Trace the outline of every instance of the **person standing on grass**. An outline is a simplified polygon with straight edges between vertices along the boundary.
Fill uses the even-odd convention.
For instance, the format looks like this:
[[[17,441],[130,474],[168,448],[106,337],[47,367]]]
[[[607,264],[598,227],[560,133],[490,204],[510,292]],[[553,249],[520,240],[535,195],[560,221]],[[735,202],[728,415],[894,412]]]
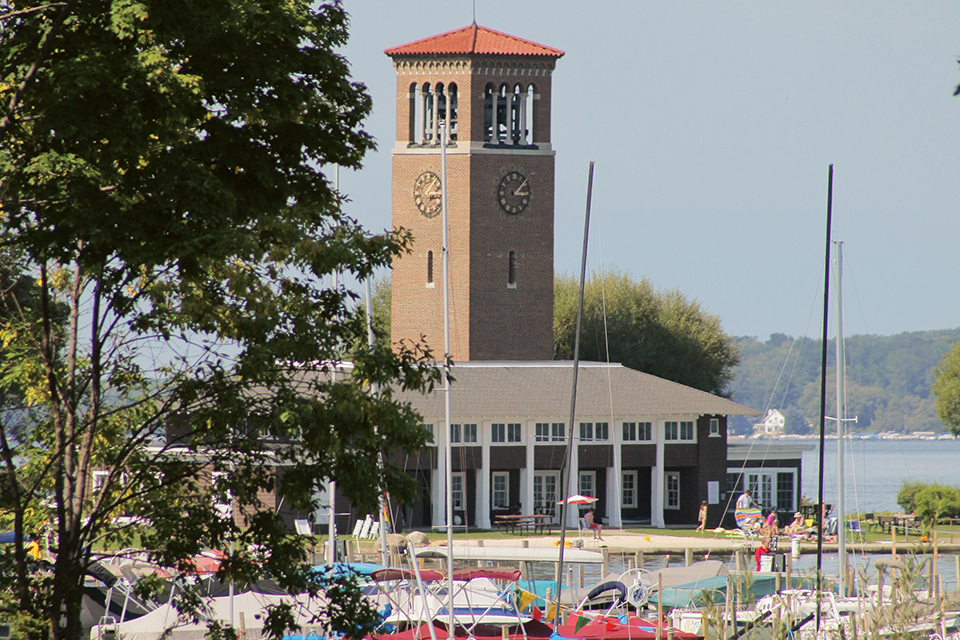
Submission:
[[[708,507],[706,501],[702,501],[699,511],[698,518],[699,525],[696,530],[698,532],[704,532],[706,524]]]
[[[765,523],[771,537],[777,537],[779,534],[779,530],[777,514],[775,509],[771,509],[766,518]]]

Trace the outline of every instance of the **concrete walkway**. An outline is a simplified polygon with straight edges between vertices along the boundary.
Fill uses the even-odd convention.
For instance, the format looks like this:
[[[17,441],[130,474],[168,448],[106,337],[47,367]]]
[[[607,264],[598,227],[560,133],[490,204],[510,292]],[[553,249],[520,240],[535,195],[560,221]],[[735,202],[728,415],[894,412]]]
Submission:
[[[684,555],[689,549],[697,561],[708,555],[729,555],[738,550],[754,550],[759,541],[746,541],[741,537],[729,537],[724,533],[708,532],[690,536],[674,536],[667,534],[645,534],[619,530],[603,530],[603,541],[594,539],[590,536],[579,537],[576,531],[566,537],[566,542],[575,547],[581,543],[584,550],[605,550],[614,555],[627,555],[639,552],[654,555]],[[526,536],[505,534],[501,537],[466,540],[459,538],[454,541],[456,545],[527,547],[557,546],[560,538],[558,534],[543,536]],[[852,543],[848,541],[847,549],[858,553],[877,554],[893,553],[893,546],[890,542]],[[897,542],[896,553],[904,553],[930,551],[932,545],[918,542]],[[954,554],[960,553],[960,543],[939,543],[938,548],[939,553]],[[805,542],[800,544],[800,552],[804,554],[817,553],[817,544]],[[790,552],[790,540],[782,537],[779,541],[779,552]],[[823,544],[823,552],[837,552],[836,542]],[[445,546],[446,541],[434,541],[431,546]]]

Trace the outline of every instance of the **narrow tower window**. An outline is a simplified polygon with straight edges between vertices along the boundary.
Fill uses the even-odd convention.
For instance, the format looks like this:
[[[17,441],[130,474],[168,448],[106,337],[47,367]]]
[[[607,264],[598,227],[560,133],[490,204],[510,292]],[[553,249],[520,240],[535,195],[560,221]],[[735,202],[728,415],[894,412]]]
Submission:
[[[427,256],[427,274],[426,283],[428,287],[432,287],[434,283],[433,270],[433,263],[434,263],[432,251],[428,251]]]
[[[510,251],[508,255],[508,288],[516,288],[516,256],[515,251]]]

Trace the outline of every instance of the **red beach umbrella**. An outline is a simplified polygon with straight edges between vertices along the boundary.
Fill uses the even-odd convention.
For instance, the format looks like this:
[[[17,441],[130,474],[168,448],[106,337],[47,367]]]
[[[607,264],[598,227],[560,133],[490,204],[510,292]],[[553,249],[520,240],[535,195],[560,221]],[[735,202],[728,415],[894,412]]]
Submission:
[[[576,494],[567,498],[566,500],[561,500],[555,503],[559,505],[565,502],[568,504],[589,504],[597,501],[598,498]]]

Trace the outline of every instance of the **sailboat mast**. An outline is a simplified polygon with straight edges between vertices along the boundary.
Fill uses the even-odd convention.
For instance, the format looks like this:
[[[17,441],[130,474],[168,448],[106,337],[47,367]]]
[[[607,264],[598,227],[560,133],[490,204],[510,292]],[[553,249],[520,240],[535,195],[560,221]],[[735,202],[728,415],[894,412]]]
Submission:
[[[389,565],[388,558],[388,550],[386,540],[386,524],[385,511],[389,506],[387,501],[385,492],[381,491],[379,497],[379,514],[378,518],[380,534],[380,540],[382,559],[383,565]],[[367,325],[368,345],[369,349],[373,352],[375,345],[375,336],[373,326],[373,318],[371,276],[365,280],[365,303],[367,311],[366,321]],[[378,451],[378,468],[381,472],[383,468],[383,455],[382,451]],[[378,395],[379,389],[378,383],[372,384],[372,390],[375,395]]]
[[[830,256],[832,209],[833,176],[834,168],[832,162],[829,166],[827,208],[825,262],[824,301],[821,365],[820,411],[820,434],[817,515],[818,530],[817,539],[817,583],[816,630],[820,629],[820,603],[821,595],[820,582],[822,575],[823,517],[824,454],[825,450],[826,386],[827,347],[829,320],[828,312],[830,269]]]
[[[838,487],[837,492],[838,544],[838,565],[840,594],[842,598],[848,593],[845,533],[845,494],[844,457],[846,409],[845,404],[845,351],[843,327],[842,286],[842,242],[837,241],[836,270],[836,299],[837,303],[836,316],[837,329],[836,338],[836,370],[837,436],[838,456],[837,471]]]
[[[582,318],[588,238],[594,168],[594,161],[590,161],[589,166],[588,182],[580,280],[579,297],[574,342],[573,374],[569,420],[570,429],[567,440],[566,459],[561,469],[561,488],[565,488],[565,493],[561,506],[559,555],[558,559],[556,581],[556,592],[555,623],[559,626],[560,616],[560,600],[563,569],[567,514],[569,506],[568,501],[571,494],[576,492],[571,490],[570,486],[572,479],[571,475],[572,451],[574,444],[574,426],[579,358],[579,351],[580,333]]]
[[[328,566],[332,567],[336,560],[336,543],[337,539],[336,520],[336,481],[331,479],[328,483],[327,487],[328,495],[328,537],[327,560]],[[340,210],[339,173],[339,165],[335,165],[334,182],[334,188],[337,198],[337,205],[338,213]],[[333,287],[336,291],[339,287],[339,280],[338,271],[333,271]],[[334,380],[336,375],[336,368],[334,365],[333,370]]]
[[[441,204],[443,279],[444,360],[445,420],[445,451],[447,478],[445,477],[447,514],[447,527],[448,591],[447,606],[449,615],[448,626],[448,638],[454,638],[453,573],[453,522],[454,512],[452,478],[452,450],[450,381],[448,365],[450,358],[449,289],[449,255],[448,230],[446,155],[447,136],[446,131],[446,121],[440,124],[441,178]]]

